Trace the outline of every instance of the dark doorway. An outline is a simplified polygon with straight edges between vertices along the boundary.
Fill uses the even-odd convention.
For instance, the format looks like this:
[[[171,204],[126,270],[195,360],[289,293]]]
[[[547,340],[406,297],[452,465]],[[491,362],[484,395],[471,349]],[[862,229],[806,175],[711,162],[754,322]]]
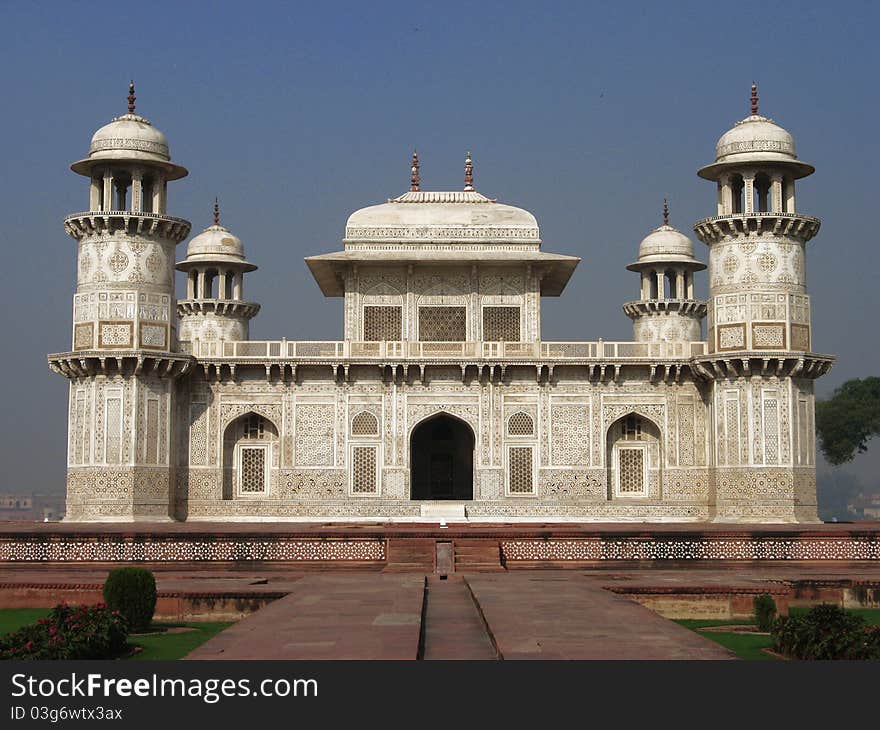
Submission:
[[[470,427],[462,421],[446,414],[440,414],[420,423],[412,432],[410,444],[411,466],[411,499],[441,500],[445,499],[464,500],[473,500],[473,472],[474,436]]]

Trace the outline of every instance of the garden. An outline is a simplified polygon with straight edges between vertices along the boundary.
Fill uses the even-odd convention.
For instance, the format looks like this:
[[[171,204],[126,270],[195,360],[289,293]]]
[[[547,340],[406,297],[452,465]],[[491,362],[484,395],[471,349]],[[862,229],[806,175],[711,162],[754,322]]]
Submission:
[[[0,609],[0,659],[180,659],[227,627],[232,622],[153,622],[156,600],[155,579],[150,571],[140,568],[119,568],[111,571],[104,585],[104,602],[92,606],[60,604],[51,609],[18,608],[14,609]]]

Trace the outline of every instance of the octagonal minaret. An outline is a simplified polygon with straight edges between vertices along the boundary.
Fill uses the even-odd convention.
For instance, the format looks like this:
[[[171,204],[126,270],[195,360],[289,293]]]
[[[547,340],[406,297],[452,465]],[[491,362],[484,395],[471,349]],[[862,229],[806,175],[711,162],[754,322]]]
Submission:
[[[67,514],[68,520],[168,519],[172,482],[170,431],[174,378],[189,369],[192,358],[177,351],[174,275],[175,247],[189,234],[190,222],[167,215],[167,183],[187,176],[187,170],[171,160],[166,136],[135,111],[134,83],[129,88],[128,113],[116,118],[93,134],[88,156],[70,166],[73,171],[89,179],[89,210],[66,217],[64,230],[78,242],[77,286],[73,304],[72,351],[49,356],[49,367],[70,379]]]
[[[187,274],[187,298],[178,302],[178,314],[180,318],[180,339],[191,343],[192,352],[196,355],[215,356],[223,353],[206,351],[223,341],[249,340],[249,321],[259,312],[260,304],[243,301],[243,274],[256,270],[257,266],[247,261],[241,240],[220,224],[219,205],[215,199],[213,224],[192,239],[188,245],[186,258],[177,265],[177,269]]]
[[[641,273],[640,300],[625,303],[623,310],[634,322],[634,340],[641,342],[696,342],[702,340],[701,323],[706,313],[706,302],[694,298],[694,272],[706,269],[705,265],[694,257],[693,241],[669,225],[668,205],[664,199],[663,224],[642,240],[637,261],[627,266],[628,270]]]
[[[814,168],[797,157],[793,135],[758,112],[757,86],[752,85],[751,114],[721,136],[716,145],[714,162],[698,171],[700,177],[717,183],[717,215],[696,222],[694,231],[709,248],[708,354],[695,363],[712,383],[716,510],[716,521],[816,521],[815,447],[813,380],[831,367],[834,358],[812,353],[810,302],[806,289],[805,245],[819,230],[820,220],[796,210],[795,182],[813,173]]]

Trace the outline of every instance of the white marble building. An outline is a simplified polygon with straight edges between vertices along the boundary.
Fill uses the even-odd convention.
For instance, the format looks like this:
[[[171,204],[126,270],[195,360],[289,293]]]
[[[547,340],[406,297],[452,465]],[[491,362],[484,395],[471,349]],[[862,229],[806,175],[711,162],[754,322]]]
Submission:
[[[305,259],[324,296],[345,298],[343,341],[250,341],[248,324],[260,306],[244,297],[245,274],[253,270],[241,241],[216,220],[188,243],[186,254],[176,263],[176,247],[190,235],[190,223],[167,214],[167,184],[188,174],[171,160],[166,137],[135,111],[132,87],[128,112],[95,132],[88,156],[71,167],[90,181],[89,210],[66,218],[65,229],[79,244],[71,351],[49,356],[49,367],[70,380],[67,516],[71,520],[435,520],[441,516],[482,521],[512,520],[802,522],[816,521],[813,379],[830,369],[832,357],[812,353],[809,298],[805,285],[805,249],[820,221],[795,210],[795,182],[814,170],[796,157],[792,135],[759,113],[754,88],[751,114],[719,139],[714,162],[698,172],[717,186],[717,209],[693,228],[709,250],[709,302],[694,299],[694,276],[704,269],[689,238],[665,222],[642,241],[634,264],[636,300],[623,305],[634,324],[633,342],[541,340],[541,297],[560,296],[580,259],[542,251],[538,223],[528,211],[498,202],[474,190],[470,155],[462,191],[423,192],[414,154],[410,191],[349,216],[341,250]],[[185,299],[175,297],[174,268],[187,273]]]

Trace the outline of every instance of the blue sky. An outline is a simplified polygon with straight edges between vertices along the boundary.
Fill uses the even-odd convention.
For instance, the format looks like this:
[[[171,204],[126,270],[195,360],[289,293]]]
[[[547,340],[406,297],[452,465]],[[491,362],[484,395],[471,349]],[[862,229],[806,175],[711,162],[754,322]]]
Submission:
[[[817,173],[798,185],[798,208],[823,219],[822,231],[808,248],[808,287],[813,299],[814,347],[840,359],[817,387],[824,394],[847,378],[877,374],[878,271],[873,212],[878,164],[877,5],[868,2],[820,3],[472,3],[189,3],[7,2],[0,5],[0,71],[6,102],[0,125],[6,172],[0,179],[0,238],[6,265],[0,312],[7,343],[2,363],[6,402],[0,420],[0,456],[6,468],[0,490],[61,490],[64,477],[66,382],[45,369],[45,353],[69,348],[76,245],[63,233],[62,217],[87,207],[87,182],[67,170],[69,163],[85,155],[92,131],[124,111],[128,80],[136,80],[139,111],[169,136],[173,158],[190,169],[190,176],[169,188],[169,213],[190,219],[196,232],[210,223],[212,199],[220,197],[224,224],[243,239],[250,259],[262,267],[247,281],[247,294],[264,305],[252,328],[253,338],[339,338],[342,330],[339,300],[324,300],[301,260],[304,256],[338,249],[348,214],[406,190],[411,149],[421,152],[423,189],[460,188],[465,150],[472,150],[478,191],[529,209],[539,218],[545,250],[583,257],[564,297],[544,303],[544,339],[629,339],[632,327],[619,305],[638,295],[637,276],[625,270],[643,236],[659,223],[662,198],[669,197],[672,223],[689,235],[694,221],[714,212],[715,189],[694,173],[711,159],[719,135],[748,113],[749,85],[758,81],[762,111],[795,134],[799,155],[816,166]],[[851,468],[876,482],[877,453],[859,458]]]

